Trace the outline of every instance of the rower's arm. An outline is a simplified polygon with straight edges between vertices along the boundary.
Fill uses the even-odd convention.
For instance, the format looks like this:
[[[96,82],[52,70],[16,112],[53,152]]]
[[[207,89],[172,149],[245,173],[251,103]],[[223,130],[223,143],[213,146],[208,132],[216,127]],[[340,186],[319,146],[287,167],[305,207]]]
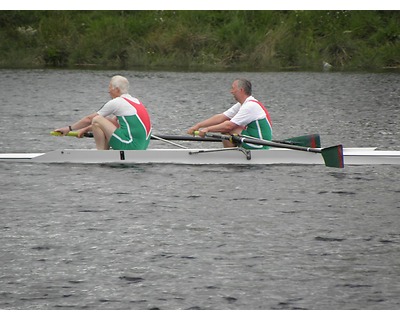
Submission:
[[[198,123],[190,128],[188,131],[189,134],[193,134],[195,132],[193,131],[197,131],[201,128],[203,128],[208,127],[220,124],[228,120],[229,120],[229,118],[223,114],[217,114],[203,121]]]
[[[72,125],[71,126],[73,130],[76,130],[88,127],[89,126],[91,126],[93,118],[99,114],[97,113],[93,113],[81,119]]]
[[[202,131],[210,132],[214,132],[229,133],[233,131],[239,127],[238,125],[229,120],[227,120],[223,122],[222,123],[206,127]]]
[[[85,117],[73,124],[68,126],[56,129],[53,131],[60,132],[64,135],[71,131],[75,131],[81,129],[91,126],[92,121],[94,117],[98,115],[96,112]]]

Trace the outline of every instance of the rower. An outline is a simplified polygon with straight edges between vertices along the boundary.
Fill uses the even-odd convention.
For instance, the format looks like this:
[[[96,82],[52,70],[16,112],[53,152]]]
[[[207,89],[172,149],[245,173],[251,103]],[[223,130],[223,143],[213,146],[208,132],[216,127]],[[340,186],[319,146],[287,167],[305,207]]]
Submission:
[[[111,78],[109,85],[109,92],[111,99],[100,110],[85,117],[73,124],[65,127],[54,130],[64,135],[74,130],[78,130],[78,137],[83,137],[88,131],[92,131],[95,139],[96,146],[98,150],[108,150],[110,147],[115,150],[144,150],[148,147],[151,136],[151,124],[150,117],[144,105],[139,100],[128,93],[129,87],[129,81],[124,77],[118,75]]]
[[[238,134],[265,140],[272,140],[272,122],[268,111],[263,104],[252,96],[252,85],[250,81],[246,79],[236,79],[232,84],[231,93],[234,97],[237,103],[223,113],[215,115],[207,119],[196,124],[187,130],[190,135],[199,130],[199,136],[204,137],[207,132],[216,132],[233,135]],[[247,149],[267,149],[270,147],[262,145],[243,143],[240,146]],[[233,147],[237,144],[227,140],[223,140],[224,147]]]

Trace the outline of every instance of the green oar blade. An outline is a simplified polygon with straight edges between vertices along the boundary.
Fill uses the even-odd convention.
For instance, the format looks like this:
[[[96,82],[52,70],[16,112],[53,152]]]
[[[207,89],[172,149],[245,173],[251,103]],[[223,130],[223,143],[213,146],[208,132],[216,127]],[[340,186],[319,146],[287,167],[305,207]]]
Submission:
[[[328,147],[321,150],[321,153],[324,160],[326,166],[331,167],[340,168],[344,168],[343,145],[338,145],[336,146]]]
[[[288,139],[286,139],[282,142],[306,147],[316,148],[320,148],[321,146],[320,138],[319,134],[309,134],[311,135],[306,135],[297,137],[293,137]]]

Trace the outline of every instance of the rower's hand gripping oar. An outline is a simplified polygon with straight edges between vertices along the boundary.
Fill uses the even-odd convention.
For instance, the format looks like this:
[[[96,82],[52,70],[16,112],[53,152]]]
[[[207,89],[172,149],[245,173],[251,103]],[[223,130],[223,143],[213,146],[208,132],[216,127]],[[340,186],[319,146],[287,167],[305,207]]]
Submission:
[[[211,133],[206,133],[206,137],[220,138],[226,140],[228,140],[239,145],[243,143],[254,144],[273,147],[278,148],[282,148],[315,153],[320,153],[324,160],[326,166],[331,167],[342,168],[344,167],[343,146],[341,145],[333,146],[325,148],[318,148],[306,147],[295,145],[280,143],[272,141],[265,140],[253,138],[244,137],[239,135],[226,135],[215,133]]]

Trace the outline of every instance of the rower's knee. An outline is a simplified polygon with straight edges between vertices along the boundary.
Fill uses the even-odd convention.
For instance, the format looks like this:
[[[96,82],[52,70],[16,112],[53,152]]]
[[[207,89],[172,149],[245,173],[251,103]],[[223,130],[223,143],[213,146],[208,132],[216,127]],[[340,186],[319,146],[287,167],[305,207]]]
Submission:
[[[92,120],[92,125],[97,125],[98,127],[101,117],[102,119],[102,116],[99,115],[95,116]]]

